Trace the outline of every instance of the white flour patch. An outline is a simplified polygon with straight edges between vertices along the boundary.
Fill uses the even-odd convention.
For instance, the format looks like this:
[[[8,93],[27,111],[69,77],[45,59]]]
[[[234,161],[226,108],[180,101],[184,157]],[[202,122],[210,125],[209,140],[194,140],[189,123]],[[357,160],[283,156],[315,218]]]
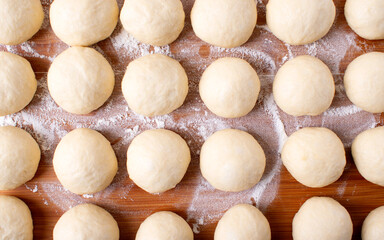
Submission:
[[[348,105],[350,106],[345,106],[333,108],[329,108],[325,113],[324,111],[324,116],[329,116],[333,117],[334,116],[338,116],[340,117],[352,115],[358,113],[362,111],[363,110],[354,105]]]
[[[345,180],[337,189],[337,193],[339,197],[343,197],[344,193],[346,189],[346,187],[348,184],[347,180],[346,182]]]

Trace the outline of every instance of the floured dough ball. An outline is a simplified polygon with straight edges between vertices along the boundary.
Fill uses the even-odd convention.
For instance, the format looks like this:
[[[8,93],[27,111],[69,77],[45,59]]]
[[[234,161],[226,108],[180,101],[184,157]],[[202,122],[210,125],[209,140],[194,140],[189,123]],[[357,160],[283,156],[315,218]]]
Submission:
[[[0,86],[1,84],[0,93],[0,116],[3,116],[15,113],[21,110],[29,104],[33,98],[37,88],[37,83],[34,72],[29,62],[24,58],[14,54],[6,52],[0,52]]]
[[[260,90],[260,82],[257,73],[248,62],[238,58],[221,58],[212,63],[204,72],[199,85],[200,96],[205,104],[212,112],[221,117],[232,118],[241,117],[247,115],[255,106]]]
[[[378,52],[371,52],[358,57],[349,64],[344,76],[344,83],[346,92],[349,99],[356,105],[366,111],[374,113],[379,113],[384,112],[384,53]]]
[[[52,97],[58,105],[68,112],[76,114],[87,114],[99,108],[105,103],[112,93],[114,87],[115,81],[114,73],[112,68],[106,59],[102,55],[92,48],[78,47],[71,47],[56,57],[51,66],[48,73],[48,85],[49,91]]]
[[[147,218],[145,220],[140,226],[136,236],[135,240],[168,240],[172,239],[177,240],[192,240],[194,239],[192,230],[186,221],[178,215],[172,212],[166,211],[162,211],[153,214]]]
[[[373,40],[377,40],[384,39],[384,0],[371,0],[367,1],[355,0],[347,0],[345,6],[344,13],[349,26],[360,36],[366,39]]]
[[[324,197],[312,197],[305,202],[295,216],[292,223],[293,237],[294,240],[309,240],[307,239],[316,240],[351,240],[353,231],[353,227],[350,215],[343,206],[332,198]]]
[[[122,82],[122,90],[125,98],[130,108],[137,113],[146,116],[164,115],[170,113],[178,108],[183,104],[188,92],[188,78],[184,69],[178,61],[164,55],[158,54],[154,54],[139,58],[129,64]]]
[[[59,180],[64,187],[70,191],[77,194],[92,194],[100,191],[109,186],[117,172],[117,159],[109,141],[101,134],[96,131],[89,129],[82,128],[80,129],[75,129],[62,138],[55,151],[53,161],[54,170]]]
[[[336,134],[327,128],[321,128],[308,127],[299,130],[291,135],[286,142],[282,150],[281,156],[283,163],[292,176],[298,181],[304,185],[310,187],[317,188],[326,186],[338,180],[343,173],[346,162],[346,157],[343,144]]]
[[[273,92],[274,98],[278,106],[285,112],[291,115],[298,116],[308,115],[315,116],[320,114],[329,108],[333,100],[335,92],[335,86],[332,74],[327,66],[320,60],[311,56],[303,55],[290,60],[281,67],[275,77],[273,85]]]
[[[220,47],[231,48],[239,46],[248,41],[252,34],[256,25],[257,19],[257,12],[255,0],[196,0],[193,6],[191,14],[192,27],[195,33],[199,38],[208,43]]]
[[[77,240],[92,239],[119,240],[119,228],[117,223],[111,214],[102,208],[97,206],[93,204],[82,204],[74,207],[69,210],[61,216],[59,220],[56,224],[54,228],[53,235],[53,240]]]
[[[7,240],[33,240],[33,223],[30,210],[26,204],[21,200],[15,197],[10,196],[0,195],[0,239]]]
[[[284,0],[269,0],[269,1],[266,7],[266,17],[268,26],[274,35],[281,40],[292,45],[300,45],[312,43],[322,38],[327,34],[334,22],[336,14],[336,8],[332,0],[292,0],[288,1]]]
[[[139,187],[150,193],[161,193],[173,188],[181,181],[185,174],[189,165],[191,158],[190,151],[188,146],[184,139],[177,134],[171,131],[163,129],[155,129],[153,130],[148,130],[135,137],[128,149],[127,154],[127,168],[129,176]]]
[[[183,6],[180,0],[143,0],[139,1],[135,0],[126,0],[122,9],[120,17],[122,23],[125,30],[138,40],[141,42],[157,46],[161,46],[169,44],[176,40],[182,31],[184,26],[185,12],[184,14]]]
[[[203,177],[215,188],[224,191],[237,192],[249,189],[259,182],[263,174],[265,168],[266,162],[264,151],[252,135],[240,130],[232,129],[226,129],[217,132],[210,136],[205,142],[202,147],[200,157],[200,166]]]
[[[214,240],[271,240],[271,231],[270,226],[268,221],[262,213],[255,207],[251,205],[245,204],[239,204],[229,209],[220,220],[216,228],[214,236]]]
[[[115,28],[118,21],[119,9],[116,0],[54,0],[50,8],[50,21],[53,31],[62,41],[71,46],[88,46],[98,42],[107,38],[110,36]]]
[[[377,208],[369,213],[364,222],[362,228],[362,240],[377,240],[384,239],[384,206]]]

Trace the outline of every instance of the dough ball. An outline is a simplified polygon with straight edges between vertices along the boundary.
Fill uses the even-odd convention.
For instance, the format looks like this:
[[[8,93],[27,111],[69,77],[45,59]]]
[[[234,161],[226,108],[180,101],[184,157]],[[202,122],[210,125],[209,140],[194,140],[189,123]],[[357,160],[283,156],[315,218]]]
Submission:
[[[247,115],[255,106],[260,90],[260,82],[256,72],[247,61],[237,58],[221,58],[212,63],[205,71],[200,81],[199,89],[201,97],[205,104],[212,112],[221,117],[232,118],[241,117]]]
[[[29,62],[24,58],[14,54],[6,52],[0,52],[0,86],[1,84],[0,93],[0,116],[3,116],[15,113],[21,110],[29,104],[33,98],[37,87],[37,83],[34,72]]]
[[[50,8],[50,23],[55,34],[65,43],[72,46],[88,46],[98,42],[107,38],[111,35],[116,26],[118,20],[119,10],[116,0],[54,0]]]
[[[0,190],[11,190],[20,186],[33,178],[37,170],[39,164],[41,153],[38,145],[29,133],[19,128],[10,126],[0,127]]]
[[[370,213],[366,218],[363,224],[362,229],[362,240],[377,240],[384,239],[384,206],[377,208],[371,212]]]
[[[371,0],[367,1],[355,0],[347,0],[345,6],[344,13],[349,26],[360,36],[367,39],[372,40],[377,40],[384,39],[384,0]]]
[[[366,111],[374,113],[379,113],[384,112],[384,53],[378,52],[372,52],[360,56],[350,63],[344,75],[344,83],[347,96],[354,104]]]
[[[184,69],[179,62],[169,57],[159,54],[154,54],[139,58],[129,64],[122,82],[122,90],[125,98],[130,108],[135,112],[142,115],[149,116],[164,115],[170,113],[182,105],[188,93],[188,78]]]
[[[54,228],[53,235],[53,240],[66,240],[101,239],[115,240],[119,240],[119,229],[117,223],[111,214],[102,208],[92,204],[81,204],[83,205],[78,205],[72,208],[62,215],[59,220],[56,224]]]
[[[0,44],[15,45],[22,43],[30,39],[34,34],[38,32],[43,22],[44,18],[44,14],[42,6],[40,0],[0,0],[0,17],[1,21],[0,34]]]
[[[126,0],[122,9],[120,18],[124,28],[127,31],[134,37],[141,42],[157,46],[161,46],[169,44],[176,40],[182,31],[184,26],[185,12],[184,14],[183,6],[180,0],[143,0],[139,1],[135,0]]]
[[[328,197],[312,197],[305,202],[295,216],[292,223],[293,235],[293,240],[309,240],[307,239],[316,240],[351,240],[353,231],[353,227],[350,215],[342,205],[333,199]]]
[[[127,168],[129,176],[139,187],[150,193],[161,193],[173,188],[181,181],[185,174],[189,165],[191,158],[190,151],[188,146],[184,139],[177,134],[171,131],[163,129],[155,129],[153,130],[148,130],[135,137],[128,149],[127,154]]]
[[[1,223],[0,232],[0,238],[6,240],[33,240],[33,223],[30,210],[26,204],[18,198],[10,196],[0,195],[0,225]]]
[[[304,128],[299,130],[291,135],[286,142],[282,150],[281,156],[283,163],[292,176],[298,181],[304,185],[310,187],[317,188],[326,186],[338,180],[343,173],[346,162],[345,150],[343,144],[336,134],[327,128]]]
[[[268,221],[265,217],[257,208],[247,204],[240,204],[235,206],[228,210],[220,220],[216,228],[214,238],[216,240],[271,240],[271,231],[270,226]]]
[[[59,180],[65,188],[74,193],[79,194],[92,194],[100,191],[109,186],[117,172],[117,159],[109,141],[101,134],[96,131],[89,129],[82,128],[80,129],[75,129],[62,138],[55,151],[53,161],[54,170]]]
[[[194,239],[192,230],[186,221],[178,215],[172,212],[166,211],[161,211],[153,214],[146,219],[140,226],[136,236],[135,240],[168,240],[172,239],[177,240],[192,240]]]
[[[261,178],[265,169],[266,161],[265,155],[263,150],[259,144],[253,137],[253,136],[243,131],[232,129],[226,129],[217,132],[210,136],[205,142],[202,147],[200,157],[200,166],[202,174],[207,181],[215,188],[224,191],[237,192],[245,190],[250,188],[257,184]]]
[[[334,22],[336,14],[336,9],[332,0],[269,0],[269,1],[266,7],[266,18],[268,26],[274,35],[281,40],[292,45],[299,45],[308,44],[317,41],[327,34]]]
[[[320,60],[311,56],[303,55],[290,60],[283,65],[277,72],[273,85],[273,95],[278,106],[285,112],[291,115],[298,116],[308,115],[313,116],[319,115],[329,108],[333,100],[335,93],[335,86],[332,74],[327,66]]]
[[[252,34],[256,25],[257,17],[257,12],[255,0],[196,0],[193,6],[191,14],[192,27],[195,33],[199,38],[208,43],[217,46],[227,48],[231,48],[239,46],[248,41]]]
[[[109,63],[102,55],[92,48],[78,47],[71,47],[56,57],[51,66],[48,73],[48,87],[52,97],[58,105],[68,112],[76,114],[87,114],[101,107],[111,95],[114,87],[115,81],[114,73]]]

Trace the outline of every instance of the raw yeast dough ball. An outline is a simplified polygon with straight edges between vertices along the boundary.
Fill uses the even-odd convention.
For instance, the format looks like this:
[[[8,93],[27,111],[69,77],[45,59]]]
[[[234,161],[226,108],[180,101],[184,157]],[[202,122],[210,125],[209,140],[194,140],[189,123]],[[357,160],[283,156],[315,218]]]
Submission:
[[[362,228],[362,240],[377,240],[384,239],[384,206],[377,208],[369,213],[364,222]]]

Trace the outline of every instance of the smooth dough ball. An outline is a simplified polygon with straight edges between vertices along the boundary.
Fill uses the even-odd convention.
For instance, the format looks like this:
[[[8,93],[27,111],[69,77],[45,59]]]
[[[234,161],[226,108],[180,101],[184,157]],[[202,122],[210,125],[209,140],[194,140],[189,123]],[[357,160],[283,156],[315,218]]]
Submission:
[[[384,239],[384,206],[377,208],[369,213],[364,222],[362,228],[362,240],[377,240]]]
[[[34,34],[38,32],[43,22],[44,18],[44,14],[42,6],[40,0],[0,0],[0,17],[1,21],[0,34],[0,44],[15,45],[22,43],[30,39]]]
[[[308,127],[299,130],[291,135],[286,142],[282,150],[281,156],[283,163],[292,176],[298,181],[304,185],[310,187],[317,188],[326,186],[338,180],[343,173],[346,163],[346,157],[343,144],[336,134],[327,128],[321,128]]]
[[[313,116],[319,115],[329,108],[333,100],[335,93],[335,86],[332,74],[328,67],[320,60],[311,56],[303,55],[290,60],[283,65],[277,72],[273,85],[273,92],[274,98],[278,106],[285,112],[291,115],[298,116],[308,115]]]
[[[183,6],[180,0],[143,0],[139,1],[135,0],[126,0],[122,9],[120,18],[124,28],[127,31],[134,37],[141,42],[157,46],[161,46],[169,44],[176,40],[182,31],[184,26],[185,12],[184,14]]]
[[[68,112],[76,114],[87,114],[99,108],[105,103],[112,93],[115,82],[115,78],[113,70],[111,66],[103,56],[95,50],[91,48],[79,47],[71,47],[56,57],[51,66],[48,73],[48,85],[49,91],[52,97],[58,105]]]
[[[54,170],[59,180],[64,187],[70,191],[77,194],[92,194],[100,191],[109,186],[117,172],[117,159],[109,141],[104,136],[98,132],[90,129],[80,128],[82,129],[75,129],[62,138],[55,151],[53,161]]]
[[[33,98],[37,88],[37,83],[34,72],[29,62],[24,58],[14,54],[6,52],[0,52],[0,116],[3,116],[15,113],[21,110],[29,104]]]
[[[251,188],[259,182],[263,174],[266,163],[266,158],[263,150],[253,136],[243,131],[232,129],[226,129],[217,132],[210,136],[205,142],[202,147],[200,157],[200,166],[203,177],[215,188],[223,191],[238,192]]]
[[[59,220],[56,224],[54,228],[53,235],[53,240],[82,240],[86,239],[115,240],[119,240],[119,228],[117,223],[111,214],[102,208],[92,204],[81,204],[83,205],[78,205],[72,208],[62,215]]]
[[[329,31],[335,19],[336,13],[336,8],[332,0],[269,0],[269,1],[266,7],[266,15],[267,25],[275,36],[286,43],[293,45],[300,45],[312,43],[324,37]]]
[[[247,115],[255,106],[260,90],[260,81],[256,72],[247,61],[237,58],[221,58],[212,63],[204,72],[200,81],[199,88],[200,95],[204,103],[212,112],[221,117],[232,118],[241,117]]]
[[[305,202],[295,216],[292,223],[293,237],[294,240],[309,240],[307,239],[316,240],[351,240],[353,231],[353,227],[351,217],[345,208],[339,203],[333,199],[328,197],[312,197]]]
[[[228,210],[220,220],[216,228],[214,236],[214,240],[271,240],[271,231],[270,226],[268,221],[262,213],[255,207],[251,205],[245,204],[240,204],[235,206]]]
[[[0,239],[9,240],[33,240],[33,223],[30,210],[26,204],[21,200],[15,197],[10,196],[0,195],[0,225],[1,223],[0,232]]]
[[[119,9],[116,0],[54,0],[50,8],[50,23],[55,34],[65,43],[72,46],[88,46],[98,42],[107,38],[110,36],[115,28],[118,21]]]
[[[166,211],[162,211],[153,214],[147,218],[145,220],[140,226],[136,236],[135,240],[168,240],[172,239],[177,240],[192,240],[194,239],[192,230],[186,221],[178,215],[172,212]]]
[[[378,52],[371,52],[358,57],[349,64],[344,76],[344,83],[347,96],[354,104],[366,111],[374,113],[379,113],[384,112],[384,53]]]
[[[239,46],[248,41],[252,34],[256,25],[257,15],[256,2],[253,0],[196,0],[193,6],[191,14],[192,27],[195,33],[199,38],[208,43],[217,46],[227,48],[231,48]]]
[[[184,139],[177,134],[171,131],[163,129],[155,129],[153,130],[148,130],[135,137],[128,149],[127,154],[127,168],[129,176],[139,187],[150,193],[161,193],[173,188],[181,181],[185,174],[189,165],[191,158],[190,151],[188,146]]]
[[[134,61],[129,64],[122,82],[122,90],[125,98],[130,108],[135,112],[142,115],[149,116],[164,115],[170,113],[178,108],[183,104],[188,92],[188,78],[184,69],[178,61],[164,55],[158,54],[153,54],[142,57]]]
[[[360,36],[366,39],[373,40],[377,40],[384,39],[384,0],[371,0],[367,1],[355,0],[347,0],[345,6],[344,13],[349,26]]]

